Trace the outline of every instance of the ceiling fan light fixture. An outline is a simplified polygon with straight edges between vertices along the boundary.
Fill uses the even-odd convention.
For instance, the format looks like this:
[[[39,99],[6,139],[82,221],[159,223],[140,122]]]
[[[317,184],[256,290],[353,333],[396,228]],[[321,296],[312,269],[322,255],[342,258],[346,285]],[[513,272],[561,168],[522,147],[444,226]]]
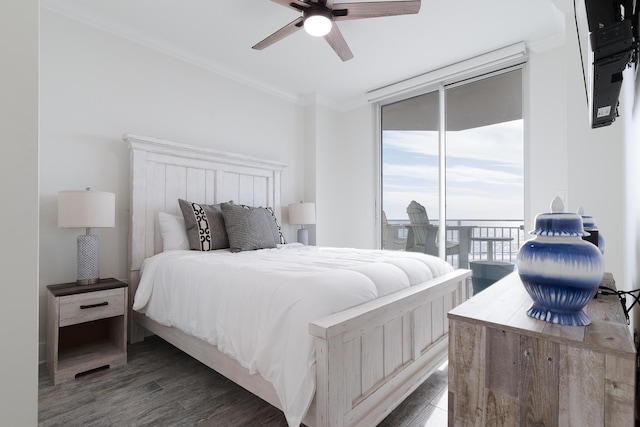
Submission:
[[[331,30],[333,24],[330,11],[320,10],[310,10],[309,13],[305,13],[304,20],[304,29],[310,35],[318,37],[327,35]]]
[[[413,14],[419,13],[421,0],[405,0],[357,1],[353,3],[343,3],[335,4],[333,0],[272,0],[276,3],[302,13],[302,15],[251,47],[256,50],[261,50],[279,41],[304,27],[306,32],[312,36],[323,37],[340,58],[343,61],[348,61],[354,57],[336,21]]]

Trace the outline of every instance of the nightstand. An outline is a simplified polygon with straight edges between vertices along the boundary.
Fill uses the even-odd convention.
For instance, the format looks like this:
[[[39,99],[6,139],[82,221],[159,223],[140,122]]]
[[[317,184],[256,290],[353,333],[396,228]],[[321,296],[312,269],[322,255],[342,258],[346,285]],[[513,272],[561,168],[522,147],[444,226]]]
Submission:
[[[127,318],[128,296],[127,284],[112,278],[101,279],[99,283],[90,285],[78,285],[74,282],[47,286],[48,290],[47,323],[47,366],[54,385],[74,379],[77,374],[107,366],[111,367],[127,364]]]

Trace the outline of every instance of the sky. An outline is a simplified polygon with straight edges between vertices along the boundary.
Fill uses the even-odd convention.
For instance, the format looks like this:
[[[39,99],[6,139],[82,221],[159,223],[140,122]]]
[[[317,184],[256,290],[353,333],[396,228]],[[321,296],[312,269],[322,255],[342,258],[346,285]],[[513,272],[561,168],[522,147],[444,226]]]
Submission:
[[[447,132],[446,172],[447,219],[524,219],[523,138],[523,120],[516,120],[460,131]],[[412,199],[425,206],[430,219],[438,219],[438,131],[383,131],[383,208],[389,220],[409,220],[405,210]]]

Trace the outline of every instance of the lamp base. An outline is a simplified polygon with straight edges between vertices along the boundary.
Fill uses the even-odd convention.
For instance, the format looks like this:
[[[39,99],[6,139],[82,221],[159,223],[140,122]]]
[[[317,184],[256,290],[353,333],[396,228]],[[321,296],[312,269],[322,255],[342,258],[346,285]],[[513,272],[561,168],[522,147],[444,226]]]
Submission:
[[[77,279],[76,282],[77,285],[89,285],[96,284],[100,282],[100,280],[99,278],[95,278],[93,279]]]
[[[308,245],[308,229],[299,228],[297,232],[297,241],[305,245]]]
[[[84,285],[99,283],[99,236],[90,234],[85,234],[77,236],[77,285]]]

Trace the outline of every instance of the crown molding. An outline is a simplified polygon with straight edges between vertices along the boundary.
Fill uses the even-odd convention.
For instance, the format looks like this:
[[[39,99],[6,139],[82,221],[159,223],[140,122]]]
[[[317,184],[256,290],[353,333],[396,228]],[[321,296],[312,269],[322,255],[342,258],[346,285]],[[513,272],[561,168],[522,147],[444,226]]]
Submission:
[[[352,110],[369,104],[365,96],[363,96],[359,99],[355,99],[341,103],[317,93],[308,94],[302,97],[302,105],[304,106],[317,105],[325,107],[341,113],[347,112]]]
[[[352,100],[341,105],[339,112],[347,112],[370,104],[365,95],[364,94],[358,98],[352,99]]]
[[[305,106],[314,105],[318,105],[322,106],[338,111],[342,111],[340,104],[333,100],[329,98],[323,96],[317,93],[309,94],[302,97],[302,105]]]
[[[530,52],[535,53],[540,53],[557,48],[562,47],[566,44],[566,36],[564,32],[546,38],[533,41],[527,43],[527,47]]]

